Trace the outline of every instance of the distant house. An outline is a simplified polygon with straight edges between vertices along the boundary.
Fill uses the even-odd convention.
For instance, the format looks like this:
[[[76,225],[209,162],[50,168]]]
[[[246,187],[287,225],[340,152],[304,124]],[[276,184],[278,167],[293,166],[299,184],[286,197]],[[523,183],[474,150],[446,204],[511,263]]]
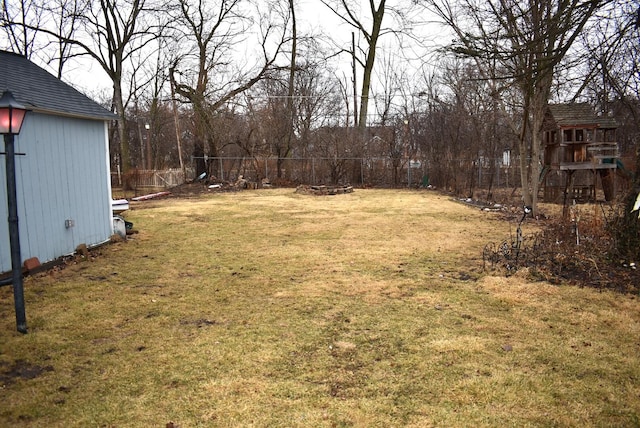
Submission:
[[[548,202],[569,202],[574,199],[581,200],[595,200],[599,177],[606,201],[614,198],[615,188],[614,183],[615,171],[618,166],[618,146],[616,140],[617,123],[614,118],[596,115],[591,107],[585,103],[548,105],[543,132],[544,154],[543,182],[544,192],[544,200]]]
[[[0,94],[7,90],[11,91],[15,99],[31,110],[26,116],[21,132],[15,139],[16,159],[16,174],[21,253],[23,261],[34,256],[44,263],[75,252],[78,245],[96,246],[109,240],[113,230],[108,137],[108,122],[117,117],[98,104],[23,57],[0,50]],[[8,227],[6,221],[0,221],[0,273],[11,270]],[[0,219],[8,219],[5,162],[0,154]]]

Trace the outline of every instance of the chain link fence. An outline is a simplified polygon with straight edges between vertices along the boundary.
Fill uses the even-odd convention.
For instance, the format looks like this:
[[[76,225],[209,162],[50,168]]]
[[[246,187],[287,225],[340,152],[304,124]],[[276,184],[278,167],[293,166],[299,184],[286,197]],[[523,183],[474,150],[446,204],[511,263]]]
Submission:
[[[520,186],[519,169],[514,166],[504,164],[503,159],[457,160],[446,162],[436,162],[406,158],[354,157],[304,157],[286,158],[264,157],[205,157],[200,158],[192,157],[191,162],[185,169],[145,170],[134,169],[125,174],[113,172],[111,176],[112,187],[147,188],[169,188],[197,179],[209,182],[234,182],[241,178],[259,185],[265,181],[277,185],[344,185],[348,184],[360,187],[412,188],[432,186],[457,193],[468,193],[476,189],[513,188]],[[205,164],[206,172],[197,176],[196,167],[197,162]]]
[[[197,159],[204,160],[207,170],[206,178],[210,181],[233,182],[240,178],[259,183],[265,180],[270,182],[283,184],[340,185],[348,184],[365,187],[426,187],[430,185],[452,190],[468,188],[513,187],[519,186],[520,181],[519,170],[511,166],[504,166],[501,159],[483,159],[479,161],[454,161],[456,165],[405,158],[315,157],[278,158],[268,157],[261,158],[225,157],[192,158],[193,163]]]

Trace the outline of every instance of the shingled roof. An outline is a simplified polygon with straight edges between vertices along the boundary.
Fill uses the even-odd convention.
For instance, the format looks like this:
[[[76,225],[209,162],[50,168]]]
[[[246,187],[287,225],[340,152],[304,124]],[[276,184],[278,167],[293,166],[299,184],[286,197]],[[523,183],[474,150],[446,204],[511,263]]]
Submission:
[[[550,104],[548,107],[549,114],[557,126],[577,126],[596,125],[600,128],[611,129],[616,129],[618,125],[614,118],[601,116],[596,115],[594,111],[590,105],[586,103],[572,103],[570,104]]]
[[[118,117],[83,94],[25,58],[17,54],[0,50],[0,95],[6,90],[11,91],[15,99],[33,111],[82,118],[108,120],[116,119]]]

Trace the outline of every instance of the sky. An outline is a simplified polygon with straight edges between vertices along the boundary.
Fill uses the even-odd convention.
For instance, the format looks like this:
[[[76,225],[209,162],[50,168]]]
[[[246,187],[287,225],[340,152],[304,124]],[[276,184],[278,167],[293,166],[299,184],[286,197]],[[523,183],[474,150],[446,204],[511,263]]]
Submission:
[[[298,21],[298,34],[318,34],[322,37],[333,39],[335,44],[346,49],[351,49],[351,35],[355,28],[348,25],[331,11],[319,0],[296,0],[296,14]],[[86,56],[69,60],[65,65],[63,80],[99,103],[108,104],[112,95],[112,84],[106,73],[98,63]],[[387,59],[389,51],[394,55],[414,56],[413,61],[405,63],[399,58],[393,66],[402,67],[406,64],[410,68],[417,69],[432,60],[429,56],[416,55],[411,49],[401,50],[395,45],[396,39],[393,35],[388,34],[381,37],[378,46],[376,63],[370,96],[380,93],[380,81],[378,77],[382,75],[383,62]],[[331,66],[336,70],[336,74],[344,81],[350,82],[352,77],[352,61],[348,54],[344,53],[332,59]],[[435,38],[441,28],[433,23],[420,28],[425,38]],[[369,11],[369,0],[352,0],[360,3],[360,9],[362,13],[357,14],[363,22],[368,23]],[[55,70],[39,59],[40,55],[36,54],[30,59],[55,75]],[[357,86],[356,90],[359,95],[362,79],[362,68],[358,66]],[[393,15],[387,11],[383,22],[388,26],[393,25]],[[408,0],[387,0],[387,6],[393,7],[400,2],[404,2]],[[7,41],[1,38],[6,36],[0,31],[0,49],[7,46]],[[372,101],[369,106],[370,115],[373,111],[374,105]],[[239,55],[243,55],[246,49],[238,48]],[[216,0],[210,0],[210,8],[214,5]],[[414,88],[407,88],[405,92],[412,92]],[[168,88],[164,97],[170,97]],[[356,31],[356,39],[360,35]],[[366,46],[362,41],[361,46]]]
[[[331,37],[337,41],[340,46],[351,47],[351,33],[354,29],[347,25],[330,11],[318,0],[302,0],[296,3],[299,33],[311,32]],[[97,63],[87,58],[79,58],[67,63],[63,80],[95,99],[109,97],[112,90],[112,85],[107,75]],[[382,61],[386,50],[394,50],[393,43],[395,38],[391,35],[385,35],[381,40],[378,47],[377,56],[378,64]],[[351,76],[351,61],[347,54],[343,54],[334,60],[341,72],[347,76]],[[361,8],[365,11],[363,19],[366,20],[368,5],[368,0],[358,0],[362,2]],[[436,24],[432,24],[429,29],[430,33],[435,34]],[[387,14],[384,23],[391,24],[391,16]],[[389,4],[393,4],[391,0],[387,0]],[[360,82],[361,77],[357,77]]]

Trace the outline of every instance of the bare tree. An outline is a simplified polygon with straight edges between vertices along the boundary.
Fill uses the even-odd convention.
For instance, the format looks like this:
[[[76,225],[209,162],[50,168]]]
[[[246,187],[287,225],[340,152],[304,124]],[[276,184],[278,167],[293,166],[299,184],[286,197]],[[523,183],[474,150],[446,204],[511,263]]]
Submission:
[[[458,55],[473,58],[486,79],[512,82],[521,99],[522,107],[518,145],[520,154],[522,190],[524,203],[531,206],[536,214],[540,175],[541,137],[541,128],[556,69],[595,12],[604,4],[606,0],[572,0],[559,2],[554,0],[539,0],[524,2],[513,0],[487,0],[480,4],[466,0],[457,5],[447,0],[428,0],[430,7],[455,34],[457,41],[449,48]]]
[[[43,3],[43,7],[46,12],[48,20],[47,27],[55,28],[55,33],[61,37],[56,37],[51,43],[56,48],[48,54],[47,62],[51,64],[52,62],[56,63],[55,69],[57,78],[62,79],[64,67],[68,60],[83,53],[73,52],[73,45],[70,41],[74,39],[75,35],[78,30],[78,24],[85,12],[89,6],[89,0],[56,0]]]
[[[184,172],[179,145],[177,140],[178,136],[175,131],[175,120],[173,127],[173,135],[169,137],[167,133],[167,113],[170,106],[168,102],[172,100],[167,92],[169,80],[168,69],[171,61],[166,54],[166,38],[162,32],[166,26],[162,21],[166,15],[157,15],[158,21],[157,27],[161,30],[158,37],[154,40],[154,46],[137,52],[131,56],[130,67],[133,71],[130,80],[130,86],[128,91],[134,102],[133,112],[140,120],[136,122],[136,126],[139,130],[137,138],[144,141],[144,149],[141,154],[142,158],[138,164],[145,169],[154,169],[164,164],[162,151],[173,160],[179,161],[180,167]],[[142,125],[147,127],[144,132],[140,129]],[[139,137],[144,133],[144,139]],[[174,156],[177,148],[178,154]]]
[[[37,31],[56,38],[67,53],[70,45],[97,62],[113,83],[113,104],[118,117],[118,133],[122,171],[126,173],[130,169],[129,137],[127,132],[126,109],[123,81],[126,73],[126,63],[131,59],[133,54],[143,49],[156,35],[156,29],[147,22],[146,12],[150,12],[146,0],[95,0],[86,5],[72,10],[67,17],[77,24],[72,32],[66,25],[59,25],[55,28],[47,28],[38,20],[28,23],[23,23],[23,27],[33,31]]]
[[[617,136],[623,155],[631,162],[635,163],[634,173],[628,191],[624,198],[624,208],[616,220],[614,229],[616,258],[635,260],[640,256],[640,222],[637,211],[632,211],[637,196],[640,192],[640,7],[637,3],[615,0],[599,16],[592,34],[584,38],[587,61],[586,78],[576,93],[575,97],[583,96],[595,103],[603,114],[613,114],[620,125],[617,132]]]
[[[310,145],[310,137],[313,130],[319,128],[343,123],[341,119],[343,115],[340,108],[342,104],[340,82],[327,69],[327,65],[323,62],[309,63],[299,68],[296,78],[296,96],[294,100],[294,108],[296,113],[295,126],[296,132],[300,136],[303,150]]]
[[[397,113],[394,103],[394,100],[402,89],[402,84],[405,84],[401,80],[401,74],[405,71],[398,66],[395,61],[395,57],[388,52],[384,57],[382,63],[382,70],[379,74],[379,85],[381,89],[378,96],[374,97],[374,104],[381,126],[390,122],[392,114]]]
[[[177,95],[182,96],[194,109],[195,157],[201,160],[197,163],[197,173],[205,172],[207,168],[204,162],[204,156],[217,156],[218,147],[213,138],[212,116],[217,110],[254,85],[270,73],[275,66],[286,40],[285,23],[273,21],[269,13],[256,14],[256,9],[249,8],[250,4],[244,0],[220,1],[215,9],[201,0],[194,1],[180,0],[180,8],[174,19],[177,25],[175,29],[177,43],[183,49],[176,48],[175,58],[170,69],[170,79]],[[253,28],[258,35],[257,45],[260,49],[260,57],[254,64],[234,66],[242,61],[235,52],[235,48],[246,39],[250,28],[254,23],[252,16],[257,22]]]
[[[358,62],[363,68],[363,75],[360,93],[360,103],[357,124],[362,130],[367,126],[368,108],[369,100],[371,89],[371,81],[377,50],[378,43],[381,36],[396,31],[401,31],[401,29],[394,30],[383,27],[383,21],[385,14],[389,9],[385,0],[369,0],[367,12],[371,15],[363,19],[358,12],[356,4],[346,0],[322,0],[323,4],[329,8],[333,13],[354,30],[364,39],[366,47],[360,51],[362,56],[357,55],[356,48],[354,43],[352,55],[354,60]],[[370,23],[364,20],[369,19]]]
[[[288,0],[288,12],[291,19],[291,48],[289,69],[289,73],[287,99],[287,131],[286,142],[285,144],[287,153],[290,152],[292,146],[292,142],[294,138],[294,123],[295,117],[294,100],[293,98],[295,94],[295,80],[297,68],[297,53],[298,35],[296,13],[295,3],[294,0]],[[282,174],[282,165],[280,157],[278,157],[277,166],[277,175],[279,178]]]
[[[367,47],[364,53],[364,61],[359,59],[355,52],[353,52],[353,58],[357,60],[363,67],[363,78],[361,87],[359,113],[357,126],[363,129],[366,127],[368,112],[368,107],[372,73],[375,60],[377,44],[383,28],[382,24],[385,12],[386,0],[381,0],[376,4],[374,0],[369,0],[369,11],[371,14],[372,22],[370,28],[365,27],[365,23],[357,16],[353,5],[344,0],[340,0],[333,4],[323,0],[324,4],[331,9],[331,11],[360,33],[365,40]]]
[[[5,35],[8,50],[30,59],[36,48],[36,39],[39,29],[42,25],[43,17],[43,11],[41,6],[37,1],[25,0],[2,0],[2,14],[0,22],[0,27]]]
[[[78,40],[74,40],[74,44],[78,45],[92,58],[99,64],[109,77],[113,84],[113,100],[118,119],[118,131],[120,146],[121,165],[125,174],[130,168],[129,140],[126,128],[126,112],[125,95],[123,89],[123,81],[125,73],[125,63],[137,52],[143,49],[155,36],[154,27],[146,21],[145,13],[147,5],[145,0],[100,0],[97,4],[93,2],[83,20],[84,31],[91,39],[91,44]]]
[[[283,162],[290,154],[294,145],[293,123],[295,112],[293,95],[288,95],[294,93],[294,86],[289,86],[289,72],[285,70],[287,76],[283,74],[279,80],[273,76],[260,82],[255,89],[248,104],[248,112],[250,116],[259,117],[257,121],[252,120],[252,126],[270,148],[270,152],[276,159],[276,178],[282,178]]]

